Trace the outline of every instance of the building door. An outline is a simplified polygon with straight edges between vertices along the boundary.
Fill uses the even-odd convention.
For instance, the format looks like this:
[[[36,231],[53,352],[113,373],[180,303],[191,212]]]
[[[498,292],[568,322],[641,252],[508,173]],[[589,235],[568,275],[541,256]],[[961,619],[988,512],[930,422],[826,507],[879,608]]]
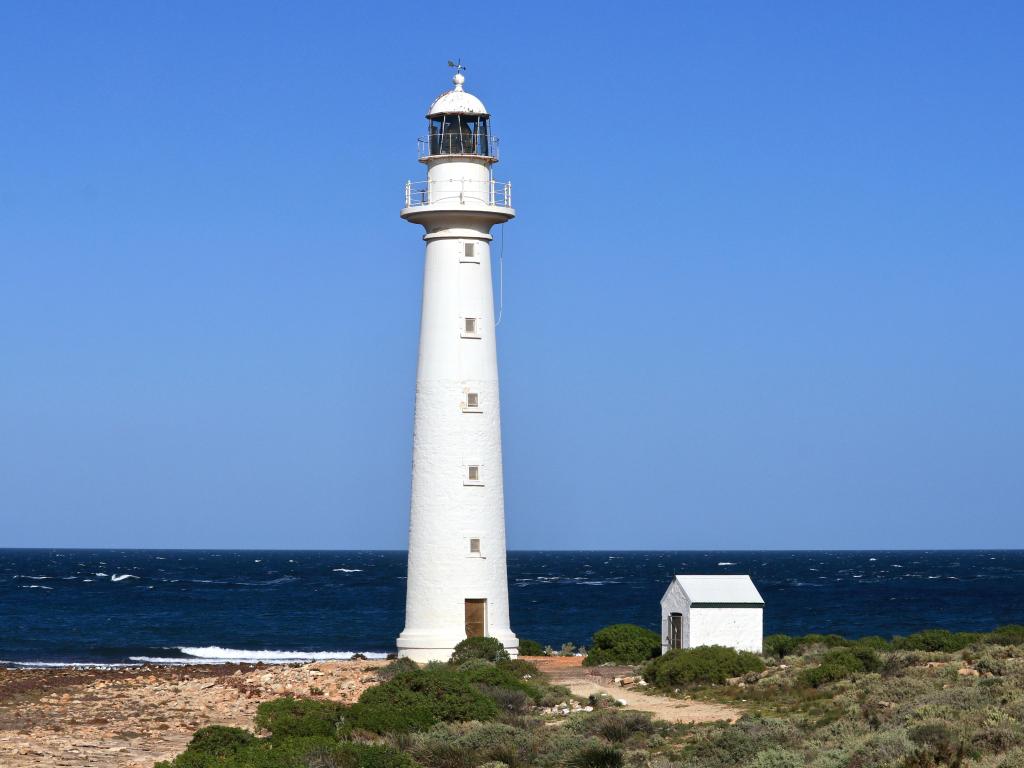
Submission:
[[[487,632],[486,619],[486,599],[465,599],[465,632],[467,637],[479,637],[486,636]]]
[[[670,616],[670,640],[669,644],[670,648],[675,649],[682,648],[682,613],[672,613]]]

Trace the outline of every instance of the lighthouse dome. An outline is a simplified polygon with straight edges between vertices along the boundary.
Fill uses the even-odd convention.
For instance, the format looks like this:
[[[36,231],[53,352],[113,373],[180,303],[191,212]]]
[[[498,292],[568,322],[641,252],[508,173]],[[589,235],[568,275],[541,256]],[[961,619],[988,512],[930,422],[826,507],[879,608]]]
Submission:
[[[462,89],[465,78],[459,71],[453,78],[454,88],[440,95],[431,105],[426,116],[431,117],[443,115],[461,114],[487,116],[489,115],[483,103],[475,96]]]

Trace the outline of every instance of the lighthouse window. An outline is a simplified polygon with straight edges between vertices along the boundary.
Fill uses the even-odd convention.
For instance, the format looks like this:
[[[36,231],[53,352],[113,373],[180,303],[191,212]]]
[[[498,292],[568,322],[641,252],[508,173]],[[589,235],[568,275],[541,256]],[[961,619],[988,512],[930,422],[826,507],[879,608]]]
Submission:
[[[472,317],[466,317],[464,320],[462,337],[467,338],[479,338],[479,327],[478,318]]]
[[[469,259],[473,259],[474,257],[475,243],[469,242],[464,244],[464,252],[465,258]]]
[[[471,481],[479,481],[480,477],[480,470],[479,466],[473,465],[468,466],[468,475],[467,479]]]
[[[470,408],[479,408],[479,397],[478,393],[471,392],[467,394],[467,406]]]
[[[481,550],[479,538],[470,538],[470,554],[480,554]]]
[[[486,116],[463,114],[453,114],[431,117],[429,125],[430,147],[430,155],[449,154],[467,154],[489,156],[488,120]]]

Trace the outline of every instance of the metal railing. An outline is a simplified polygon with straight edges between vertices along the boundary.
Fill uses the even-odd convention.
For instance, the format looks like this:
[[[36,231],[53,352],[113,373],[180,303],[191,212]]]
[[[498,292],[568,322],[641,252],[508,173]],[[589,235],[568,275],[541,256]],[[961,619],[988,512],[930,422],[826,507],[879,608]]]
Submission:
[[[493,136],[469,135],[465,136],[457,133],[438,135],[417,139],[419,159],[457,155],[464,155],[489,158],[495,161],[499,160],[499,139]]]
[[[423,206],[445,202],[457,202],[461,204],[479,204],[504,207],[512,207],[512,195],[511,182],[500,182],[492,179],[483,181],[465,180],[407,182],[405,188],[405,207]]]

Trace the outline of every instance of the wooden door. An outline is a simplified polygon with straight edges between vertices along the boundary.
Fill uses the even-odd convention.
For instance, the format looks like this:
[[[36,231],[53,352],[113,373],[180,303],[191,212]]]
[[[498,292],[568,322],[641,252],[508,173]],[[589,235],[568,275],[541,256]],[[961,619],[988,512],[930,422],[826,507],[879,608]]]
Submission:
[[[486,635],[486,599],[465,599],[465,632],[467,637],[480,637]]]
[[[670,648],[676,649],[682,647],[682,615],[679,613],[672,613],[670,616]]]

